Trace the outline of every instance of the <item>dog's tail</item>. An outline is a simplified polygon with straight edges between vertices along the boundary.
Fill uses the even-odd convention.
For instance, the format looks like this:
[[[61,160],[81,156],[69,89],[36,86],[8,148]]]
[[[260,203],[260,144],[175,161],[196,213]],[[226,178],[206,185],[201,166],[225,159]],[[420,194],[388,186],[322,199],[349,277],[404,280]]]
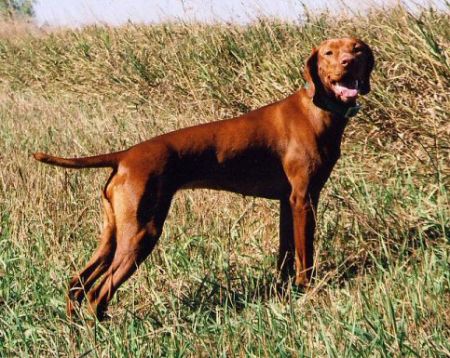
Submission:
[[[122,157],[124,152],[118,152],[94,156],[77,158],[63,158],[54,156],[39,152],[33,154],[34,159],[47,164],[55,165],[68,168],[101,168],[105,167],[116,168],[118,165]]]

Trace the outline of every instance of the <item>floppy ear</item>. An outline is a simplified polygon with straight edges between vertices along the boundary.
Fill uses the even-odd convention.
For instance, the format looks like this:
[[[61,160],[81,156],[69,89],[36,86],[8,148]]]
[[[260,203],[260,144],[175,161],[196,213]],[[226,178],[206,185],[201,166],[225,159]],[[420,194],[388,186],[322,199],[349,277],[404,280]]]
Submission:
[[[313,48],[312,53],[306,62],[304,73],[304,77],[307,83],[307,93],[309,97],[313,97],[316,91],[316,88],[320,82],[317,70],[317,65],[318,53],[317,49]]]
[[[375,64],[374,56],[372,51],[369,46],[366,45],[366,69],[360,84],[360,93],[361,95],[365,95],[369,93],[371,89],[370,82],[370,76]]]

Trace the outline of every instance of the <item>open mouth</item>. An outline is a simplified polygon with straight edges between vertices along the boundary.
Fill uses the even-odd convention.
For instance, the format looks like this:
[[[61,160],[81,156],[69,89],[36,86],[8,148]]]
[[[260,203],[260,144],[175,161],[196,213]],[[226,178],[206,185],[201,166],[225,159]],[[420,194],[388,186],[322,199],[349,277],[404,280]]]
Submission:
[[[353,80],[349,81],[331,81],[331,90],[335,93],[336,97],[340,99],[343,103],[354,102],[357,98],[359,93],[358,84],[358,80]]]

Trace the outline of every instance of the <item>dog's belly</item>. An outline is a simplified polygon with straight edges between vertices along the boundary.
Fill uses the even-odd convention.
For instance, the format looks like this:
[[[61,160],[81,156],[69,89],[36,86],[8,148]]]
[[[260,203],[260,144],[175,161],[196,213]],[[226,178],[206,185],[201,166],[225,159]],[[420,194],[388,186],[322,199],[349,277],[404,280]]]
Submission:
[[[290,186],[283,169],[280,161],[275,154],[263,149],[252,149],[220,161],[215,153],[207,153],[201,158],[191,158],[187,160],[183,158],[181,168],[177,168],[175,175],[182,180],[175,180],[181,184],[179,189],[191,188],[190,189],[198,188],[222,190],[233,192],[247,196],[252,196],[273,199],[278,199],[290,194]]]
[[[288,184],[281,180],[278,182],[271,182],[263,181],[249,182],[240,180],[239,182],[234,181],[222,180],[221,182],[204,180],[200,181],[191,182],[183,186],[181,189],[198,189],[196,188],[207,189],[222,190],[237,193],[246,196],[260,197],[270,199],[279,199],[286,196]]]

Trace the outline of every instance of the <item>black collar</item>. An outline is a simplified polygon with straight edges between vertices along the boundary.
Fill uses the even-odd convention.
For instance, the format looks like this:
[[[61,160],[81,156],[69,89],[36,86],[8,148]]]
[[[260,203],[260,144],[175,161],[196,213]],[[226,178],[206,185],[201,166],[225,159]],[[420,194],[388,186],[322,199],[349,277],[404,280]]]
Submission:
[[[313,99],[313,103],[318,107],[324,110],[343,117],[348,118],[355,116],[359,111],[361,107],[359,104],[355,104],[355,106],[351,106],[341,103],[332,100],[326,97],[322,97],[314,96]],[[304,88],[308,88],[308,83],[306,83]]]

